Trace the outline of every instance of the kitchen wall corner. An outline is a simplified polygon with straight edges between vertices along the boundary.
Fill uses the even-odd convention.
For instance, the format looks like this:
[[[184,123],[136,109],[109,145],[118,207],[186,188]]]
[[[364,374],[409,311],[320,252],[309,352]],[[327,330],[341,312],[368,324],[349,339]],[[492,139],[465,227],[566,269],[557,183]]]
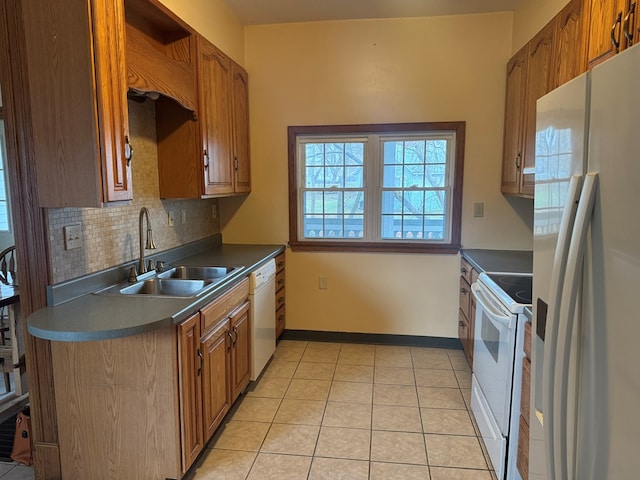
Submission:
[[[213,218],[212,205],[218,203],[217,199],[199,200],[160,200],[159,193],[155,115],[155,105],[151,100],[141,103],[129,100],[130,133],[134,152],[132,167],[134,200],[128,205],[101,208],[71,208],[47,209],[49,252],[52,266],[51,279],[52,285],[136,259],[139,254],[138,222],[140,207],[148,207],[156,245],[160,251],[179,246],[220,232],[219,217]],[[63,227],[71,224],[81,224],[83,247],[65,251]],[[174,227],[168,226],[168,212],[174,213]],[[182,224],[182,210],[186,214],[186,223]]]

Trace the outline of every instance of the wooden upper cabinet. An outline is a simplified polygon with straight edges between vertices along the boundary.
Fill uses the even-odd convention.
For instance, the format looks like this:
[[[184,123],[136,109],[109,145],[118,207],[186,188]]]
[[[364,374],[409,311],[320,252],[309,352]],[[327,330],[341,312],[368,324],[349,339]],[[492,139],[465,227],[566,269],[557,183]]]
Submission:
[[[233,87],[233,115],[234,157],[234,189],[236,193],[249,193],[251,189],[250,176],[250,155],[249,120],[248,77],[247,72],[241,67],[235,63],[232,64]]]
[[[619,52],[622,49],[626,47],[626,42],[623,31],[626,16],[628,12],[630,4],[636,2],[627,0],[585,0],[588,7],[588,20],[589,30],[587,38],[587,64],[589,69]]]
[[[556,17],[550,22],[528,42],[527,84],[525,100],[524,147],[520,193],[524,196],[534,196],[535,172],[536,101],[553,89],[554,41]]]
[[[34,142],[34,154],[40,203],[42,207],[87,206],[102,206],[105,202],[124,201],[132,199],[131,170],[128,159],[129,145],[125,51],[124,9],[122,0],[92,0],[69,2],[65,0],[24,0],[23,7],[28,14],[23,17],[26,48],[26,59]]]
[[[502,178],[501,191],[505,194],[518,194],[520,187],[521,166],[523,151],[523,128],[526,84],[527,74],[528,47],[526,45],[511,58],[507,65],[504,132]]]
[[[576,77],[585,71],[586,67],[585,41],[584,34],[586,29],[585,12],[586,8],[584,0],[571,0],[560,12],[556,21],[554,71],[553,88],[557,87]]]
[[[198,198],[212,196],[224,196],[250,192],[248,112],[248,77],[243,69],[203,37],[198,37],[198,61],[199,109],[195,117],[176,102],[165,98],[160,98],[156,103],[156,124],[158,151],[160,196],[164,198]]]
[[[200,37],[200,54],[199,58],[200,82],[200,121],[202,125],[203,156],[204,162],[204,193],[208,195],[234,193],[233,172],[232,113],[232,63],[230,59],[204,38]]]

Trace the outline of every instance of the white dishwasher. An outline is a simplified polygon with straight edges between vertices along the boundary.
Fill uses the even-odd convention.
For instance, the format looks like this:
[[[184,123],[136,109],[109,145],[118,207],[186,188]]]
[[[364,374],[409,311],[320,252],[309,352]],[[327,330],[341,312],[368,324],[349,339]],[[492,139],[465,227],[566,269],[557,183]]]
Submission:
[[[276,342],[275,329],[275,275],[276,271],[275,260],[271,259],[264,265],[260,267],[250,274],[250,293],[249,291],[251,318],[251,345],[252,355],[251,382],[256,380],[275,351]]]

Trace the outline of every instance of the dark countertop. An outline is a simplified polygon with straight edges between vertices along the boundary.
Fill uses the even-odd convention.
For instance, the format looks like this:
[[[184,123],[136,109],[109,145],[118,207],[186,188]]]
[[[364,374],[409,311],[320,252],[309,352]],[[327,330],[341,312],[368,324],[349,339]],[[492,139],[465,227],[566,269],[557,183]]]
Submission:
[[[460,254],[479,272],[521,273],[532,273],[533,269],[533,251],[499,250],[469,249],[463,249]]]
[[[168,258],[172,264],[195,266],[244,266],[244,268],[231,274],[210,291],[196,298],[157,297],[149,298],[142,296],[120,295],[103,295],[82,291],[89,288],[94,292],[124,280],[128,266],[116,267],[105,273],[94,274],[52,287],[53,293],[49,292],[51,306],[36,311],[27,318],[28,331],[33,335],[40,338],[59,341],[82,341],[111,339],[134,335],[181,322],[237,283],[266,261],[284,251],[284,245],[271,245],[209,244],[196,253],[191,250],[176,249],[177,252],[189,252],[188,256],[178,257],[179,253],[160,253],[153,256],[159,259]],[[107,278],[110,283],[103,283]]]

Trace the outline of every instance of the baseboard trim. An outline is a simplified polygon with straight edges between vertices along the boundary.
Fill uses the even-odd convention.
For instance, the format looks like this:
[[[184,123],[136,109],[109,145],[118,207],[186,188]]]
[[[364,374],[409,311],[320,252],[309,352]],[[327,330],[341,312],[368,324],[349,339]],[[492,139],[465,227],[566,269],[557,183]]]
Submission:
[[[364,333],[346,332],[337,332],[306,330],[293,330],[285,329],[280,338],[288,340],[314,341],[323,342],[362,343],[370,344],[389,345],[412,346],[453,349],[462,350],[462,346],[458,338],[403,335]]]

